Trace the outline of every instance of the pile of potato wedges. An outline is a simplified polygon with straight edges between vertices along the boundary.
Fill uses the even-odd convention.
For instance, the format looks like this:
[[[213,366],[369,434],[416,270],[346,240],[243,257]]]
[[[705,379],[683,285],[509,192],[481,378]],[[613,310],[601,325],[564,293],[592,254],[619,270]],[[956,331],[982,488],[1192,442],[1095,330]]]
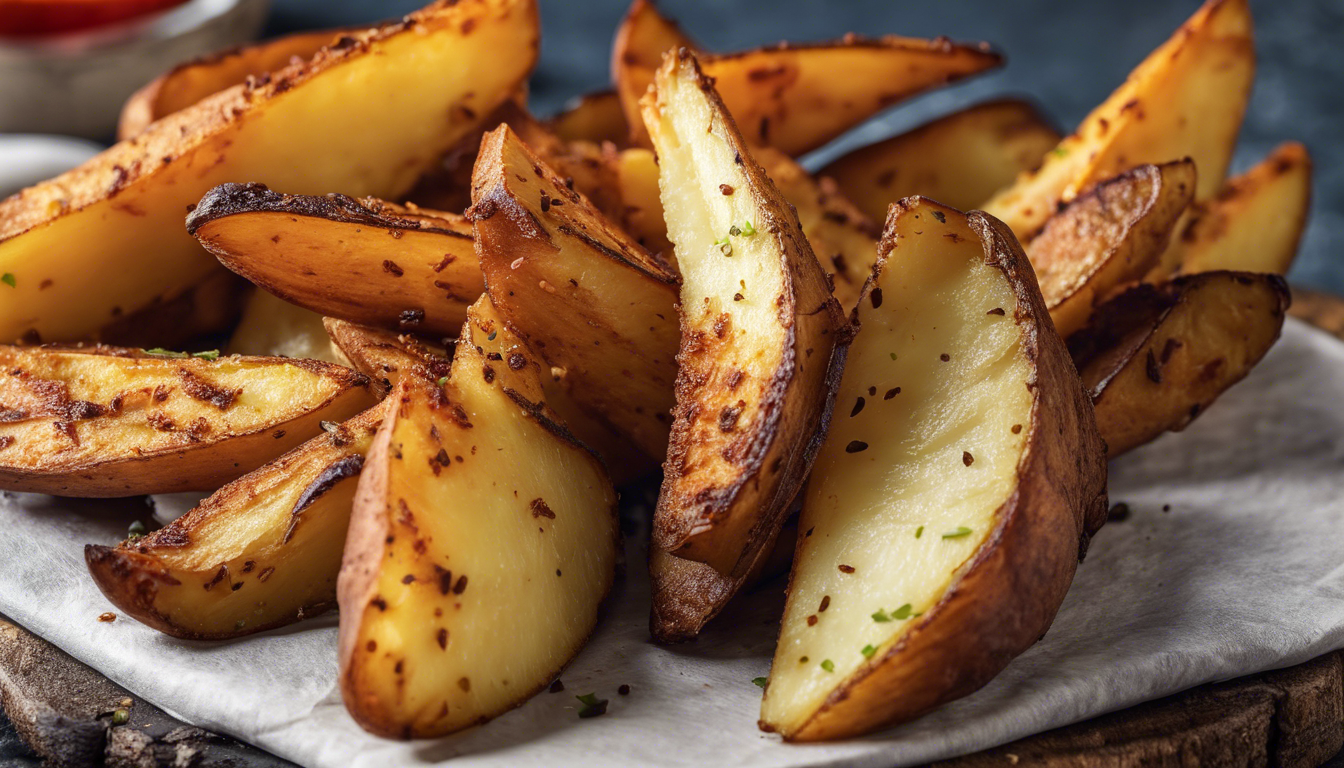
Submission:
[[[0,489],[79,498],[205,491],[201,504],[163,528],[85,551],[90,575],[119,611],[176,638],[221,640],[267,630],[339,607],[340,684],[349,713],[368,731],[393,738],[434,737],[486,722],[546,688],[586,642],[623,563],[616,486],[660,483],[650,531],[650,631],[658,643],[690,641],[746,588],[789,571],[788,596],[759,724],[793,742],[847,738],[911,719],[980,688],[1046,632],[1107,509],[1107,460],[1188,424],[1259,361],[1278,338],[1290,297],[1284,279],[1306,220],[1311,164],[1302,145],[1286,143],[1240,177],[1227,174],[1255,71],[1248,1],[1209,0],[1067,137],[1022,101],[983,102],[841,157],[811,174],[799,159],[899,101],[1000,65],[990,46],[884,36],[720,52],[705,50],[647,0],[636,0],[614,37],[612,91],[587,95],[550,120],[530,115],[524,93],[540,47],[537,0],[440,0],[395,23],[291,36],[179,66],[138,92],[124,108],[120,142],[84,165],[0,202],[0,421]]]

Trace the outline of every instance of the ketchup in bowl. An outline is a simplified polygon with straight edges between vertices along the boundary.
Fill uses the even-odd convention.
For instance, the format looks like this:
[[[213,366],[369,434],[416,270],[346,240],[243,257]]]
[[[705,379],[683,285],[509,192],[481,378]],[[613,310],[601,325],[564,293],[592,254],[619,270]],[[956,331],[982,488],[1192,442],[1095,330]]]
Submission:
[[[45,36],[86,30],[130,20],[140,16],[168,9],[181,4],[186,0],[0,0],[0,36],[19,37]]]

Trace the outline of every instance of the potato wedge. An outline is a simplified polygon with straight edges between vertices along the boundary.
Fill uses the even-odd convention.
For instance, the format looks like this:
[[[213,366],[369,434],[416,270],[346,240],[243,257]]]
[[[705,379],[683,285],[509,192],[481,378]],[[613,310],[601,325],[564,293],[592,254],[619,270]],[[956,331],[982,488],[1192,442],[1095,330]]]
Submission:
[[[852,151],[830,162],[818,172],[818,177],[832,177],[841,190],[872,220],[884,221],[890,204],[907,196],[918,195],[937,200],[958,209],[969,210],[986,202],[997,192],[1011,185],[1019,174],[1037,169],[1049,151],[1057,145],[1062,137],[1034,105],[1024,101],[1007,99],[987,102],[968,107],[904,133]]]
[[[116,316],[180,294],[219,267],[182,228],[182,216],[206,191],[227,181],[249,180],[307,195],[339,190],[357,196],[398,197],[460,137],[470,132],[478,120],[512,95],[533,67],[539,40],[535,0],[440,0],[404,20],[359,34],[305,62],[288,67],[257,87],[237,86],[159,121],[142,135],[111,148],[80,167],[0,203],[0,271],[16,278],[0,306],[0,340],[21,338],[30,330],[46,341],[83,338]]]
[[[349,360],[333,344],[326,332],[321,315],[288,302],[262,290],[254,290],[245,308],[243,316],[229,340],[228,349],[231,354],[255,356],[272,356],[319,360],[348,366]]]
[[[665,52],[683,47],[695,52],[700,47],[686,35],[674,21],[662,15],[652,0],[633,0],[615,35],[611,63],[612,81],[629,130],[628,139],[632,145],[649,146],[648,134],[643,122],[639,104],[646,91],[653,85],[655,73],[661,65]]]
[[[1263,161],[1245,173],[1229,180],[1214,198],[1196,207],[1189,221],[1164,257],[1163,266],[1188,274],[1219,270],[1227,270],[1286,275],[1296,255],[1309,210],[1312,169],[1309,154],[1302,144],[1291,142],[1279,146]]]
[[[350,419],[218,490],[194,509],[158,531],[113,547],[86,545],[85,559],[95,583],[120,611],[172,637],[201,640],[232,638],[282,626],[325,612],[336,605],[336,584],[357,480],[367,451],[383,418],[381,404]]]
[[[321,421],[342,421],[374,404],[366,378],[344,367],[314,361],[230,356],[212,359],[108,347],[70,348],[0,346],[0,362],[7,373],[0,381],[0,489],[80,497],[109,497],[214,490],[319,433]]]
[[[1069,338],[1069,347],[1094,404],[1097,422],[1112,459],[1169,431],[1181,431],[1227,389],[1242,379],[1278,339],[1291,298],[1286,283],[1277,275],[1219,271],[1179,277],[1163,285],[1141,284],[1101,306],[1087,327]]]
[[[328,29],[309,32],[303,32],[210,54],[178,65],[136,91],[125,103],[120,115],[117,134],[119,140],[126,140],[139,134],[153,122],[193,105],[210,96],[233,86],[245,83],[250,78],[263,78],[290,65],[295,58],[305,60],[315,56],[324,46],[335,43],[343,30]]]
[[[322,323],[332,342],[349,361],[354,369],[369,378],[380,397],[388,395],[403,376],[414,375],[434,382],[450,373],[450,356],[432,350],[415,337],[334,318],[323,318]]]
[[[644,148],[629,148],[621,151],[617,156],[616,167],[623,207],[621,222],[624,228],[645,249],[667,263],[675,270],[675,255],[673,246],[667,238],[667,227],[664,219],[659,187],[659,171],[656,157],[652,151]]]
[[[1209,200],[1223,184],[1250,93],[1254,72],[1252,22],[1247,0],[1209,0],[1165,43],[1152,52],[1116,91],[1086,117],[1075,132],[1050,152],[1039,170],[1023,176],[984,205],[986,211],[1007,223],[1023,243],[1029,242],[1061,202],[1067,203],[1103,180],[1143,164],[1158,164],[1187,157],[1193,159],[1199,172],[1195,200]]]
[[[467,213],[474,223],[478,255],[492,301],[511,329],[525,338],[550,365],[564,369],[569,396],[594,418],[611,425],[650,456],[660,458],[666,450],[676,373],[677,327],[674,320],[677,292],[675,275],[601,215],[584,196],[572,190],[505,125],[485,137],[473,182],[474,205]]]
[[[832,278],[833,293],[844,311],[848,312],[856,306],[861,288],[871,270],[876,257],[876,241],[880,234],[880,228],[841,193],[833,181],[825,178],[815,179],[785,153],[770,147],[758,147],[751,150],[775,186],[796,212],[800,226],[815,255]]]
[[[700,561],[729,576],[745,575],[768,550],[809,468],[827,421],[847,335],[842,312],[789,204],[750,153],[731,116],[692,54],[683,50],[667,58],[643,104],[645,123],[659,157],[663,207],[682,273],[681,338],[676,385],[676,409],[652,535],[653,545],[680,557]]]
[[[619,539],[615,492],[596,458],[568,435],[537,403],[542,382],[535,355],[496,318],[485,297],[473,310],[457,348],[451,379],[444,388],[414,376],[402,377],[389,401],[394,405],[376,438],[361,476],[338,588],[340,611],[340,682],[347,709],[371,733],[401,738],[438,736],[480,723],[516,706],[547,686],[580,648],[595,625],[600,604],[613,583]]]
[[[124,315],[99,329],[93,336],[97,342],[114,346],[178,348],[200,346],[202,340],[208,337],[211,344],[217,335],[229,332],[239,322],[252,293],[251,286],[242,278],[222,270],[214,273],[185,292],[171,299],[156,301],[129,315]]]
[[[892,207],[875,272],[855,315],[860,329],[851,347],[834,418],[809,483],[779,642],[762,706],[761,727],[794,742],[846,738],[908,720],[981,687],[1046,632],[1070,584],[1078,561],[1107,514],[1105,450],[1067,351],[1051,325],[1029,263],[1007,227],[980,212],[966,215],[924,198],[907,198]]]
[[[298,196],[276,193],[263,185],[227,183],[210,190],[187,218],[187,229],[224,266],[280,298],[314,312],[359,323],[439,335],[454,335],[464,319],[467,308],[484,290],[469,223],[459,215],[421,209],[408,209],[375,200],[357,201],[342,195]]]
[[[1172,231],[1190,204],[1195,188],[1196,171],[1192,161],[1184,160],[1158,166],[1144,165],[1103,182],[1073,201],[1051,218],[1026,250],[1057,332],[1065,337],[1083,327],[1096,306],[1125,286],[1141,279],[1159,265],[1171,239]]]
[[[647,132],[641,125],[638,103],[652,82],[665,52],[682,48],[698,53],[704,73],[712,79],[748,142],[774,147],[795,157],[821,146],[884,109],[924,91],[998,66],[1002,59],[985,44],[973,45],[892,36],[870,39],[849,35],[838,41],[804,44],[781,43],[775,46],[727,54],[703,53],[675,24],[660,14],[650,0],[635,0],[618,31],[612,57],[613,81],[632,131],[631,144],[648,146]]]
[[[612,89],[582,95],[568,104],[564,110],[547,121],[547,127],[564,141],[610,142],[620,148],[628,142],[630,129],[618,95]]]

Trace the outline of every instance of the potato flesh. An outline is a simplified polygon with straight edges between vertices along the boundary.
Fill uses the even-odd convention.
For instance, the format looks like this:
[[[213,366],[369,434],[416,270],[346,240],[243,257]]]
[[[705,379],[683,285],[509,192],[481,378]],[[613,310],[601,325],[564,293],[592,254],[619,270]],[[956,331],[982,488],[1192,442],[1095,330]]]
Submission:
[[[1245,173],[1232,179],[1217,196],[1197,209],[1181,236],[1172,242],[1171,253],[1163,259],[1184,274],[1221,270],[1245,271],[1257,273],[1286,274],[1295,258],[1310,204],[1311,162],[1305,147],[1296,143],[1288,143],[1279,147],[1268,157]]]
[[[948,238],[907,238],[877,279],[883,297],[877,309],[866,299],[859,307],[860,332],[852,345],[828,436],[815,464],[799,527],[804,534],[794,561],[791,589],[761,719],[787,734],[818,709],[829,694],[868,661],[862,650],[872,644],[875,660],[897,643],[917,619],[876,622],[872,615],[882,609],[889,616],[908,603],[913,617],[937,603],[995,526],[997,512],[1015,488],[1017,466],[1031,421],[1030,369],[1014,319],[1017,297],[999,269],[986,264],[979,238],[962,223],[940,223],[925,215],[922,229],[948,228]],[[869,445],[852,453],[854,440]],[[965,527],[967,535],[943,538]],[[833,672],[821,667],[829,659]]]
[[[229,357],[212,362],[197,359],[133,358],[74,352],[9,348],[0,353],[6,370],[24,369],[28,376],[0,378],[0,401],[7,412],[26,414],[0,424],[0,438],[13,438],[0,453],[0,464],[12,471],[45,471],[178,450],[283,424],[328,404],[349,386],[340,379],[286,362]],[[44,410],[25,383],[37,379],[63,386],[69,400],[102,406],[106,412],[87,418],[73,418]],[[223,399],[214,403],[189,394],[192,385],[207,387]],[[277,453],[296,444],[308,432],[276,438]],[[120,397],[120,411],[111,407]],[[69,428],[52,428],[58,421]]]
[[[117,608],[167,634],[192,639],[219,639],[253,633],[312,616],[335,606],[337,579],[359,468],[382,419],[382,408],[375,408],[224,487],[179,519],[142,541],[125,543],[117,549],[91,548],[85,554],[96,582]]]
[[[701,367],[713,378],[701,385],[708,397],[727,397],[744,402],[734,431],[749,434],[759,413],[757,407],[792,341],[779,321],[776,299],[786,291],[783,265],[773,235],[761,229],[752,235],[731,235],[731,229],[764,223],[756,199],[735,160],[735,150],[720,134],[704,130],[716,120],[695,82],[670,77],[661,119],[666,123],[659,136],[660,188],[669,234],[682,270],[682,338],[703,336],[714,354],[681,355],[681,364]],[[685,460],[687,483],[722,484],[731,482],[741,470],[720,455],[723,445],[719,423],[722,408],[703,407],[694,426]],[[718,190],[723,183],[733,188],[734,194],[707,194],[705,190]],[[736,387],[729,388],[728,380],[742,374]],[[722,317],[730,318],[720,331],[716,326]],[[727,238],[730,254],[717,242]]]
[[[863,212],[876,221],[884,220],[890,203],[916,193],[958,209],[969,210],[981,205],[1000,189],[1010,186],[1019,174],[1039,167],[1045,156],[1062,138],[1029,103],[1005,100],[975,105],[905,133],[856,150],[834,160],[818,172],[819,177],[831,177]]]
[[[349,658],[343,658],[346,700],[356,718],[376,732],[404,737],[444,734],[470,726],[510,709],[552,681],[592,631],[600,602],[612,584],[618,538],[614,492],[596,460],[578,445],[566,442],[523,410],[503,390],[512,379],[527,377],[529,390],[541,386],[530,367],[511,375],[507,366],[485,358],[496,351],[507,361],[519,350],[516,339],[500,328],[493,343],[479,326],[458,348],[447,406],[436,406],[432,382],[404,379],[393,398],[404,396],[395,419],[385,428],[388,452],[369,458],[386,462],[387,479],[363,513],[377,516],[387,535],[371,539],[376,575],[367,590],[368,601],[355,607],[342,598],[343,619],[359,622]],[[453,460],[437,473],[428,470],[441,450]],[[449,416],[455,405],[464,409],[470,429]],[[501,372],[492,384],[482,373],[487,365]]]
[[[156,166],[110,197],[101,178],[83,178],[80,169],[22,193],[23,200],[12,199],[0,212],[13,217],[0,244],[0,272],[14,274],[17,282],[0,305],[0,340],[17,339],[32,328],[46,341],[82,338],[122,313],[186,290],[219,267],[182,228],[183,212],[219,183],[248,179],[297,193],[324,194],[335,189],[354,196],[398,197],[474,122],[466,114],[485,115],[529,72],[535,40],[530,1],[484,0],[436,12],[447,19],[423,24],[373,44],[375,54],[352,57],[246,111],[242,118],[212,121],[208,134],[163,165],[159,157],[141,158],[138,149],[121,145],[90,162],[111,162],[112,152]],[[151,151],[207,112],[232,107],[242,88],[224,92],[160,124],[137,139]],[[98,195],[65,212],[65,202],[89,184],[98,184]],[[458,33],[468,17],[477,20],[470,34]],[[451,73],[443,77],[423,78],[423,72]]]
[[[1197,201],[1213,197],[1224,181],[1249,96],[1254,73],[1254,57],[1250,15],[1246,0],[1209,0],[1167,41],[1148,56],[1113,94],[1085,118],[1074,134],[1064,139],[1034,174],[1026,175],[984,205],[985,211],[1007,223],[1022,242],[1028,242],[1054,212],[1059,201],[1067,202],[1103,180],[1145,163],[1160,164],[1190,156],[1198,170]]]
[[[255,290],[246,305],[243,314],[228,343],[228,350],[235,355],[278,356],[303,359],[313,359],[345,365],[348,361],[332,343],[325,330],[321,315],[288,302],[262,290]]]

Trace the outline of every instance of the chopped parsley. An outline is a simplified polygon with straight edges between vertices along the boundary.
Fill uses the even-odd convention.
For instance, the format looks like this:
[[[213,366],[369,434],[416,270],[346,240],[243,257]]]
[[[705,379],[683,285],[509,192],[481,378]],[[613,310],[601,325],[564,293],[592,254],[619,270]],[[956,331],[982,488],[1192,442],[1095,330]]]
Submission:
[[[860,651],[862,655],[866,658],[870,659],[875,653],[877,649],[872,644],[868,644]]]
[[[891,354],[890,352],[890,359],[894,361],[898,359],[896,353],[892,352]]]
[[[768,681],[768,677],[757,677],[752,680],[753,684],[754,684],[761,688],[765,688]]]
[[[575,698],[583,704],[583,708],[579,710],[578,717],[585,719],[595,717],[606,713],[608,704],[608,700],[597,698],[595,693],[588,693],[590,694],[578,695]]]
[[[162,348],[153,348],[143,350],[145,354],[171,358],[185,358],[189,357],[188,353],[169,350]]]
[[[214,350],[210,350],[194,353],[192,353],[191,357],[212,361],[217,360],[220,356],[220,351],[216,349]]]
[[[899,620],[904,620],[910,618],[912,615],[912,604],[906,603],[899,607],[899,608],[892,612],[892,618]]]
[[[758,232],[750,221],[744,221],[741,227],[741,232],[742,236],[752,236]]]
[[[915,532],[915,539],[921,538],[922,534],[924,530],[924,526],[920,524],[917,528]]]
[[[136,520],[129,525],[127,532],[127,539],[133,541],[143,537],[147,534],[147,527],[142,521]]]
[[[881,623],[891,622],[891,616],[886,613],[884,609],[880,609],[871,615],[874,622]]]
[[[942,539],[953,539],[967,536],[972,533],[972,529],[964,526],[961,526],[951,531],[942,534]]]
[[[1058,146],[1051,150],[1051,154],[1056,157],[1064,157],[1068,155],[1068,150],[1063,147]]]
[[[0,282],[4,283],[12,288],[16,287],[16,278],[14,274],[6,272],[0,278]]]
[[[445,386],[449,379],[449,376],[441,376],[437,381],[437,385],[441,387]]]
[[[715,244],[723,255],[727,257],[732,257],[732,246],[729,239],[726,235],[723,239],[715,241]]]
[[[820,663],[820,667],[825,671],[829,673],[834,671],[834,665],[833,661],[829,659],[825,659]]]

